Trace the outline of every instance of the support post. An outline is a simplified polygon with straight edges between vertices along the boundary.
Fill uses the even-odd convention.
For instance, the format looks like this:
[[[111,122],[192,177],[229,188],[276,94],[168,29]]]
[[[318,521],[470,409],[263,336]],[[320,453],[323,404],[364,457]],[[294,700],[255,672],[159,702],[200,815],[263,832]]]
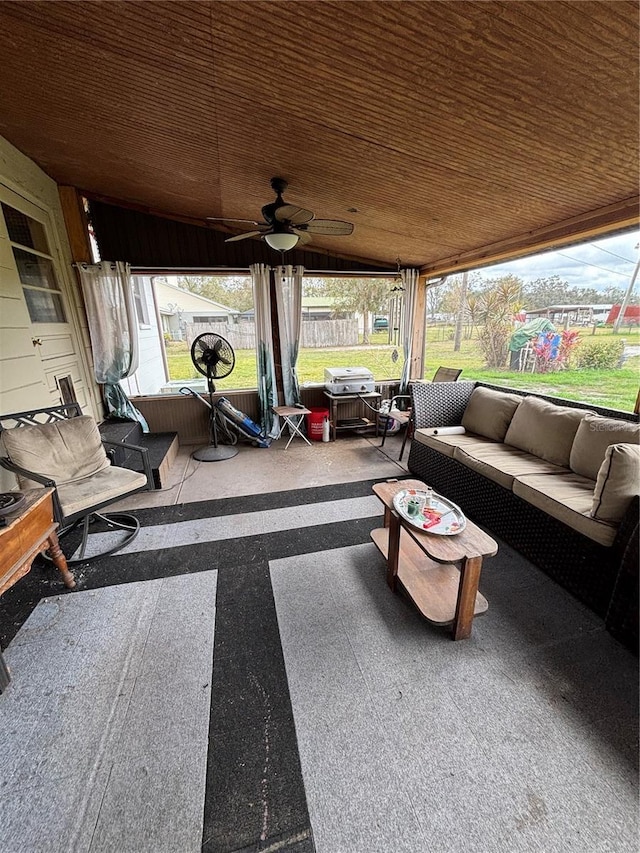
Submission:
[[[420,274],[417,285],[415,309],[413,316],[413,327],[411,331],[412,341],[411,351],[412,356],[409,374],[409,380],[421,380],[424,376],[425,347],[426,333],[426,276]]]
[[[82,197],[76,188],[71,186],[59,186],[58,191],[73,261],[77,263],[92,263],[93,260],[89,235],[88,223]]]

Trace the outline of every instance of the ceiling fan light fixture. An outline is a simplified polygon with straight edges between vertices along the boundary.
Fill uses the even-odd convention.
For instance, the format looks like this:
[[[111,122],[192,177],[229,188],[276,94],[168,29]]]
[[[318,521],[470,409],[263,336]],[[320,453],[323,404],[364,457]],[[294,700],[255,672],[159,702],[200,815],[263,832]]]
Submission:
[[[279,233],[264,234],[264,239],[271,248],[277,251],[284,252],[291,250],[297,245],[299,238],[297,234],[283,232]]]

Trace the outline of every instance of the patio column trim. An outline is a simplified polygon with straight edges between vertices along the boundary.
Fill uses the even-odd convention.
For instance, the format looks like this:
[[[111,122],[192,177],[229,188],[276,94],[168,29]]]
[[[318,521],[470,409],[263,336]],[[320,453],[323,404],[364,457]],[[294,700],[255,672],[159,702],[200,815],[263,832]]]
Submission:
[[[57,186],[66,229],[72,255],[72,260],[76,263],[92,263],[93,259],[89,236],[89,228],[82,197],[76,188],[71,186]]]
[[[412,340],[411,349],[412,356],[409,374],[409,380],[420,380],[424,378],[425,355],[426,327],[426,276],[420,275],[418,279],[416,294],[412,328],[411,331]]]

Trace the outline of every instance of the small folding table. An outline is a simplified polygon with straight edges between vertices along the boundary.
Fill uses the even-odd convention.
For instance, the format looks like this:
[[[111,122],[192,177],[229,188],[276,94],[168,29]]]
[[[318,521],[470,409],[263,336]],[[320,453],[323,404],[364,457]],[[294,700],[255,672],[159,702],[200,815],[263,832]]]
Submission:
[[[309,409],[304,407],[286,406],[275,406],[271,410],[282,419],[278,435],[276,436],[276,440],[280,438],[285,427],[289,427],[290,436],[285,449],[286,450],[296,434],[300,437],[311,447],[311,443],[300,429],[304,416],[311,413]]]

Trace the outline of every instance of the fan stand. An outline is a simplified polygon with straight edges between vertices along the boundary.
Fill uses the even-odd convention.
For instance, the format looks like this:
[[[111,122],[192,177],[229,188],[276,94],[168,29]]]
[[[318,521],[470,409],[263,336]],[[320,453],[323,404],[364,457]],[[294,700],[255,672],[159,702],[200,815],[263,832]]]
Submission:
[[[199,461],[210,462],[223,461],[235,457],[238,453],[238,448],[226,445],[218,445],[218,440],[216,418],[216,411],[214,406],[213,395],[215,391],[215,387],[209,368],[207,371],[207,380],[209,396],[210,412],[210,430],[211,442],[209,446],[201,448],[191,454],[192,458]]]

